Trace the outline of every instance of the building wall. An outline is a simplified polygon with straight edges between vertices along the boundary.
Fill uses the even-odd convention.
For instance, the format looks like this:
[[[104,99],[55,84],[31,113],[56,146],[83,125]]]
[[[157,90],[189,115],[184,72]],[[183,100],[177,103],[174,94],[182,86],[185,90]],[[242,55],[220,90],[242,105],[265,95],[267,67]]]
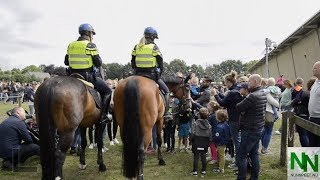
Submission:
[[[277,78],[280,74],[284,74],[284,77],[293,81],[298,77],[303,78],[306,82],[312,75],[312,69],[313,65],[316,61],[320,61],[320,47],[319,38],[318,34],[320,33],[320,28],[312,31],[307,34],[303,37],[297,41],[291,46],[282,51],[278,54],[269,60],[269,76],[272,77]],[[254,70],[252,73],[258,73],[264,77],[266,73],[265,72],[265,63]]]
[[[292,47],[293,56],[295,60],[295,64],[296,72],[297,77],[302,77],[306,82],[311,76],[312,78],[312,69],[313,65],[316,61],[320,60],[320,50],[317,32],[316,29],[308,34],[302,39],[295,43]]]

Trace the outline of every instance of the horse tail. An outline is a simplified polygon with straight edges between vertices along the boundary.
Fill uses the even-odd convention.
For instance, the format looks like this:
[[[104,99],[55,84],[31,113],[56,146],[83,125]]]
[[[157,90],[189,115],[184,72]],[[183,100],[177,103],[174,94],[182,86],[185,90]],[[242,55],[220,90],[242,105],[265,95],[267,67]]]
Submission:
[[[139,90],[138,83],[137,79],[133,78],[128,81],[124,89],[123,101],[124,107],[124,113],[125,111],[123,126],[123,160],[122,164],[123,168],[123,175],[128,178],[132,178],[137,176],[139,169],[139,164],[144,160],[141,158],[139,158],[139,152],[141,148],[143,141],[143,134],[141,129],[139,114]]]
[[[52,88],[44,84],[38,88],[35,99],[37,110],[36,108],[37,118],[39,123],[40,145],[40,157],[42,168],[42,179],[54,179],[55,173],[54,175],[55,169],[55,139],[56,129],[54,126],[51,109],[52,101],[54,97]]]

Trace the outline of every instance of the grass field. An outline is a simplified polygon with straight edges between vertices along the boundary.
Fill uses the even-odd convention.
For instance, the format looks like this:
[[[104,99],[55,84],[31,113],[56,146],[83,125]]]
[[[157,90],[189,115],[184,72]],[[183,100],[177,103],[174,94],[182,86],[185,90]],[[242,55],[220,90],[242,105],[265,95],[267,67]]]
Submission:
[[[64,178],[68,180],[91,179],[99,180],[106,179],[123,179],[121,171],[121,160],[122,156],[121,151],[121,145],[109,146],[109,140],[107,143],[109,150],[103,154],[104,160],[107,166],[107,171],[104,173],[99,173],[96,161],[97,154],[95,149],[91,150],[87,149],[87,170],[79,170],[78,166],[79,162],[79,158],[75,155],[69,155],[68,153],[64,166]],[[192,177],[190,173],[192,169],[192,161],[193,157],[191,152],[177,152],[173,154],[163,152],[167,166],[158,166],[157,155],[147,155],[147,159],[145,165],[145,170],[144,174],[146,179],[196,179],[201,177]],[[260,179],[267,179],[280,180],[287,179],[286,172],[286,167],[279,166],[280,146],[280,135],[273,135],[270,144],[270,149],[273,154],[261,156],[260,155],[261,169]],[[0,180],[6,180],[21,179],[25,180],[36,179],[41,179],[41,167],[39,164],[39,158],[33,157],[23,164],[25,166],[34,166],[38,167],[38,172],[16,172],[0,171]],[[207,176],[200,179],[235,179],[236,177],[233,173],[233,171],[226,167],[226,170],[224,174],[216,174],[212,172],[213,165],[208,165],[207,170]],[[6,118],[5,112],[15,106],[11,104],[5,104],[7,105],[0,104],[0,123]],[[280,124],[279,120],[275,125],[274,129],[278,128]],[[28,107],[28,104],[23,104],[23,107]]]

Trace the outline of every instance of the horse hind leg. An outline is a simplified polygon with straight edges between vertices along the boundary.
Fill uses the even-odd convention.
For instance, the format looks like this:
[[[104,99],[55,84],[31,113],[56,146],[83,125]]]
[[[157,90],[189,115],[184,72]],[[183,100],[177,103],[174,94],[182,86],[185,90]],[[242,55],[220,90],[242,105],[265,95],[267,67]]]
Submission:
[[[68,149],[69,149],[71,144],[73,140],[74,134],[75,131],[74,131],[70,133],[61,133],[59,137],[59,140],[57,148],[55,152],[56,164],[55,172],[55,176],[57,180],[61,179],[63,176],[63,172],[62,172],[64,161],[65,163],[66,153]]]
[[[101,172],[105,172],[107,169],[105,164],[104,163],[102,154],[103,142],[103,132],[106,126],[106,121],[105,121],[101,123],[97,123],[96,125],[97,129],[96,128],[97,132],[97,133],[95,138],[97,142],[98,149],[97,160],[97,164],[99,164],[99,171]]]
[[[159,118],[156,124],[157,126],[157,143],[158,147],[157,152],[158,150],[158,155],[159,165],[166,165],[166,164],[163,158],[161,150],[162,140],[161,135],[162,127],[163,129],[162,123],[163,119],[162,122]]]
[[[144,142],[142,141],[139,148],[138,153],[138,157],[139,169],[138,173],[137,180],[143,180],[144,174],[143,175],[144,171],[144,167],[145,155]]]
[[[80,151],[80,156],[79,160],[80,162],[79,167],[82,171],[83,170],[86,168],[85,155],[85,151],[87,144],[87,138],[86,136],[87,128],[80,127],[82,128],[80,128],[81,144],[81,149],[79,149]]]

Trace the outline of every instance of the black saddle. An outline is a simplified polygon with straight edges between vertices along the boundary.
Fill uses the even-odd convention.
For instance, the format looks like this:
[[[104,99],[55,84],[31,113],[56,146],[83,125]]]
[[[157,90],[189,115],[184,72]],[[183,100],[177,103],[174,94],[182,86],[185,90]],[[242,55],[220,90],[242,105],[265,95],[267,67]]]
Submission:
[[[92,96],[95,102],[97,108],[101,109],[102,105],[102,102],[101,97],[98,91],[91,87],[88,87],[87,85],[88,90]]]

